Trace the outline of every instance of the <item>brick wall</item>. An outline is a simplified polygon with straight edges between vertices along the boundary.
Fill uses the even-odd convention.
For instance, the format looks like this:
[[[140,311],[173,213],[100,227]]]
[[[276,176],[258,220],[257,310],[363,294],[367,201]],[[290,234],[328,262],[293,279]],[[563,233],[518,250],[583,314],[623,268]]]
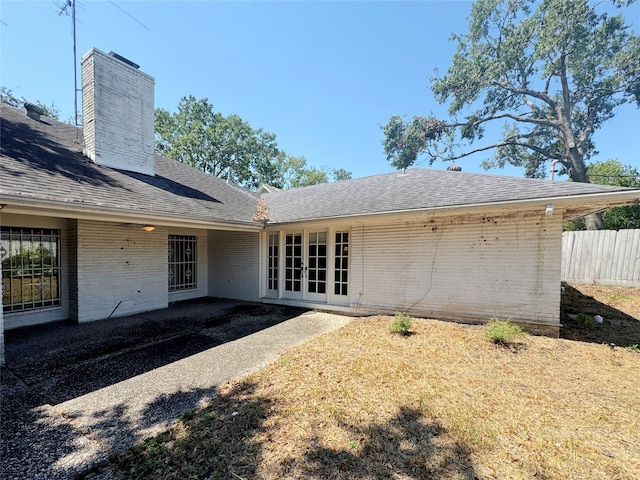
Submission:
[[[168,305],[167,284],[167,229],[159,228],[152,232],[145,232],[137,225],[129,226],[90,221],[78,220],[77,228],[77,321],[82,322],[120,316],[157,309],[164,308]]]
[[[259,299],[259,262],[260,234],[256,232],[234,232],[212,231],[209,234],[209,296],[254,301]]]
[[[132,171],[154,176],[154,78],[119,60],[96,49],[92,49],[82,58],[83,114],[83,125],[85,148],[85,154],[96,163],[114,168]]]

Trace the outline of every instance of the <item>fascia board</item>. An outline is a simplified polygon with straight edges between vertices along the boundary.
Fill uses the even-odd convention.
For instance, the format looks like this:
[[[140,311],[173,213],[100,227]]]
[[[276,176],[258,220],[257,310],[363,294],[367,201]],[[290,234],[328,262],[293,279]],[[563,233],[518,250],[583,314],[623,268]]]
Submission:
[[[376,212],[347,215],[309,218],[280,222],[276,220],[268,223],[267,225],[278,225],[297,224],[311,222],[330,221],[340,219],[352,219],[378,217],[390,215],[425,213],[454,213],[475,212],[481,210],[500,208],[521,208],[540,207],[541,215],[545,213],[546,205],[551,204],[560,208],[565,208],[572,205],[583,205],[587,202],[600,205],[593,209],[593,213],[612,207],[640,203],[640,190],[630,190],[589,194],[572,195],[492,202],[487,202],[471,204],[429,207],[389,211]]]
[[[253,224],[224,219],[212,220],[193,218],[177,215],[156,214],[148,212],[142,212],[120,209],[78,206],[69,204],[43,200],[32,201],[24,198],[9,198],[4,194],[0,201],[0,213],[14,214],[37,215],[51,217],[58,217],[109,222],[120,222],[146,224],[154,224],[173,227],[217,229],[231,231],[258,231],[263,229],[262,224]]]

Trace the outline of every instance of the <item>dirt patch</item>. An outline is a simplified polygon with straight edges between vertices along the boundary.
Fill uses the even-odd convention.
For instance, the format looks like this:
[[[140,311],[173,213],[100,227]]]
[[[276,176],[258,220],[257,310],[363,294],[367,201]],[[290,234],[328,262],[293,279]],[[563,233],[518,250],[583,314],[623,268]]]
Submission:
[[[563,285],[563,292],[561,298],[561,320],[562,326],[560,336],[567,339],[595,343],[613,344],[625,347],[633,345],[640,345],[640,288],[593,285]],[[580,314],[585,314],[591,317],[600,315],[603,319],[602,323],[583,324],[574,317]]]

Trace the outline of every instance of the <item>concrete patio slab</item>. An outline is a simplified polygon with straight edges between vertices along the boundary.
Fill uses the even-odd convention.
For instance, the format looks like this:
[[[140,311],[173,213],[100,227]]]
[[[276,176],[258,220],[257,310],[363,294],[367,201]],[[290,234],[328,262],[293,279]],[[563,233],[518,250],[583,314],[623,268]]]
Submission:
[[[7,366],[3,367],[1,380],[2,412],[0,463],[3,478],[12,479],[34,478],[73,479],[105,463],[110,453],[122,451],[140,440],[165,430],[180,414],[203,405],[217,394],[221,385],[245,377],[272,362],[285,350],[316,336],[344,326],[352,318],[286,307],[215,300],[211,302],[182,304],[163,311],[90,324],[48,326],[7,333]],[[100,478],[109,478],[109,472],[103,472]]]

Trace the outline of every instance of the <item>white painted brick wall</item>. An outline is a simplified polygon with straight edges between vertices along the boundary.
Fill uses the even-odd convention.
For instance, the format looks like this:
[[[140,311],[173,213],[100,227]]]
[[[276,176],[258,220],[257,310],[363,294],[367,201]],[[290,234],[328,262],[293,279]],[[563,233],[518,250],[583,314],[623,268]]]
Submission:
[[[353,225],[351,240],[351,302],[353,306],[378,307],[399,311],[428,312],[487,320],[493,316],[556,326],[559,322],[560,292],[560,244],[562,224],[561,216],[502,216],[496,211],[495,216],[489,213],[478,217],[434,217],[428,216],[379,224],[372,223]]]
[[[83,120],[85,155],[98,164],[154,176],[154,78],[115,58],[96,49],[92,49],[82,58]]]
[[[259,260],[260,236],[259,232],[234,232],[212,231],[209,234],[209,296],[253,301],[257,301],[259,297]]]
[[[124,226],[102,222],[78,220],[77,249],[78,321],[83,322],[120,316],[167,307],[168,303],[167,284],[167,230],[160,227],[152,232],[145,232],[138,226]]]

